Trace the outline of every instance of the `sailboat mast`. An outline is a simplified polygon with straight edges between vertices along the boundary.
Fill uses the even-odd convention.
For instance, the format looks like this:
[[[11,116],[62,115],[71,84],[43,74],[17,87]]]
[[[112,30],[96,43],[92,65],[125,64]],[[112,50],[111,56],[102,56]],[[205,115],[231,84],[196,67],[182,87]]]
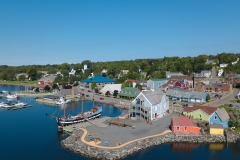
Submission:
[[[84,95],[83,93],[81,98],[82,100],[82,108],[81,112],[83,115],[83,108],[84,102],[83,104],[84,100]]]
[[[64,96],[64,118],[66,118],[66,100]]]

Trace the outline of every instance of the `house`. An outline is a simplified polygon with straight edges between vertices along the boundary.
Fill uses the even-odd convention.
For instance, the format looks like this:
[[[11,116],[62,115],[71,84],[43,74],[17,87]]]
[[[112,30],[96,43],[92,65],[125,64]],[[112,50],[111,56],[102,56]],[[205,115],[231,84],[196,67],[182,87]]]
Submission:
[[[129,111],[130,118],[134,120],[138,120],[151,121],[159,118],[169,113],[169,100],[161,90],[156,90],[154,91],[150,90],[146,90],[148,91],[143,91],[137,95],[135,99],[132,102],[130,106]]]
[[[28,74],[26,73],[21,73],[16,75],[16,79],[18,80],[20,76],[25,76],[25,79],[28,79]]]
[[[189,82],[185,80],[177,80],[174,85],[176,87],[178,87],[182,89],[187,90],[190,88]]]
[[[193,102],[199,103],[206,102],[207,93],[203,92],[200,92],[194,91],[193,92],[190,97],[190,101]]]
[[[216,107],[204,106],[195,105],[191,107],[184,107],[183,110],[183,115],[192,117],[192,119],[198,119],[203,120],[209,122],[210,115],[211,116],[217,109]]]
[[[129,70],[121,70],[119,74],[118,73],[118,78],[122,77],[127,74],[128,74]]]
[[[218,77],[222,76],[223,72],[223,69],[219,69],[221,70],[218,70]]]
[[[133,87],[137,86],[136,85],[136,80],[132,79],[128,79],[124,82],[132,82]]]
[[[166,71],[166,78],[170,78],[172,76],[181,76],[184,75],[180,72],[172,72]]]
[[[94,81],[96,84],[98,89],[104,88],[103,87],[107,84],[114,84],[115,80],[108,78],[98,75],[98,76],[91,77],[84,80],[80,81],[80,86],[83,87],[87,88],[91,88],[91,85]]]
[[[169,80],[169,78],[164,78],[166,79],[152,79],[147,81],[147,89],[149,90],[153,89],[151,90],[155,90],[158,89],[162,87],[162,85],[166,84]]]
[[[73,68],[69,70],[69,75],[75,75],[76,70],[74,70]]]
[[[209,79],[202,73],[195,73],[194,76],[194,82],[196,86],[196,83],[206,81]]]
[[[51,74],[38,80],[38,84],[49,84],[53,83],[54,79],[55,81],[56,76],[53,74]]]
[[[218,109],[210,116],[209,121],[210,124],[221,124],[223,128],[228,128],[228,123],[230,118],[228,114],[224,108],[219,108],[221,109]]]
[[[201,130],[202,129],[198,127],[194,124],[193,123],[191,118],[182,116],[173,116],[171,120],[171,128],[172,132],[174,132],[176,134],[200,134]]]
[[[101,73],[104,74],[106,74],[108,70],[104,69],[103,69]]]
[[[233,90],[232,85],[233,84],[216,83],[218,84],[211,84],[203,85],[203,91],[205,92],[209,92],[207,93],[211,92],[215,92],[213,93],[218,92],[225,93],[229,93]]]
[[[220,64],[220,67],[223,68],[227,67],[228,64]]]
[[[118,95],[120,98],[129,98],[127,99],[132,98],[136,98],[141,91],[139,89],[131,87],[124,87]]]
[[[206,63],[207,64],[216,64],[215,60],[208,60],[207,58]]]
[[[182,101],[190,102],[190,97],[193,91],[189,90],[175,89],[171,89],[166,91],[166,96],[170,98],[169,99],[173,100],[177,100]]]
[[[204,92],[204,89],[203,89],[205,85],[205,83],[201,82],[197,82],[199,83],[195,83],[195,91],[200,92]]]
[[[202,70],[201,73],[202,75],[208,78],[212,77],[211,76],[211,71],[207,70]]]
[[[210,124],[208,125],[209,133],[212,135],[224,135],[224,129],[222,125],[220,124]]]
[[[189,76],[183,75],[181,76],[172,76],[170,77],[170,81],[184,80],[188,83],[189,83],[190,88],[193,88],[193,78],[194,80],[193,76]]]
[[[108,90],[112,96],[113,92],[114,94],[114,90],[115,90],[119,91],[117,92],[120,93],[122,84],[106,84],[100,91],[101,93],[105,95]]]
[[[137,84],[142,86],[142,90],[146,90],[147,88],[147,81],[137,81],[136,79],[136,84]]]
[[[199,103],[206,102],[206,98],[207,94],[204,92],[199,92],[191,90],[185,90],[178,88],[180,89],[171,89],[166,91],[166,96],[170,97],[169,98],[169,99],[182,101],[189,102],[195,102]]]
[[[229,84],[236,85],[238,83],[240,83],[240,74],[237,74],[233,72],[228,73],[230,74],[225,74],[224,78],[224,82]]]

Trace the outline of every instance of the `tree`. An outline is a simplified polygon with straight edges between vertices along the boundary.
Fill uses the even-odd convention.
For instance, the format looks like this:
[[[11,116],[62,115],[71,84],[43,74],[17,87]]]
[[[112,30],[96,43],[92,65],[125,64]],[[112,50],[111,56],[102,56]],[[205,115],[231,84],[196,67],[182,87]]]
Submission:
[[[207,103],[210,99],[210,95],[208,94],[207,94],[206,99]]]
[[[108,90],[105,94],[105,96],[110,96],[111,95],[109,91]]]
[[[50,88],[47,84],[44,88],[45,91],[49,92],[51,88]]]
[[[34,68],[30,68],[28,71],[28,76],[30,80],[36,80],[37,72],[38,71]]]
[[[230,115],[229,126],[240,127],[240,109],[236,107],[233,107],[230,112]]]
[[[93,81],[91,85],[91,89],[93,89],[97,87],[97,85],[95,81]]]
[[[113,96],[116,97],[117,97],[118,93],[118,90],[114,90]]]
[[[123,88],[126,87],[133,87],[133,83],[130,81],[126,82],[123,82],[121,87]]]
[[[19,81],[25,81],[26,78],[25,75],[20,75],[18,78]]]
[[[52,85],[52,89],[58,89],[59,91],[59,87],[56,83]]]
[[[142,85],[138,84],[136,84],[135,88],[139,88],[137,89],[142,90]]]

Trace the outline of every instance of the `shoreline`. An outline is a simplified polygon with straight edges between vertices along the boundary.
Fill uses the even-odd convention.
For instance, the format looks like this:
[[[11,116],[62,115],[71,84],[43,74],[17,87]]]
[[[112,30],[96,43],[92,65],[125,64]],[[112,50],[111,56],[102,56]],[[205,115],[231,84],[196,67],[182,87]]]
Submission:
[[[153,137],[145,137],[138,139],[133,140],[131,143],[115,147],[111,147],[99,146],[96,144],[92,143],[92,145],[84,143],[86,134],[81,130],[75,130],[72,135],[71,135],[62,141],[61,143],[63,147],[83,156],[95,159],[113,160],[126,158],[126,157],[131,155],[142,150],[146,149],[150,147],[157,146],[162,144],[171,143],[200,143],[198,144],[205,143],[236,143],[240,138],[240,132],[228,132],[227,135],[227,140],[226,137],[222,135],[214,135],[196,136],[180,135],[176,135],[171,132],[167,133],[157,136]]]

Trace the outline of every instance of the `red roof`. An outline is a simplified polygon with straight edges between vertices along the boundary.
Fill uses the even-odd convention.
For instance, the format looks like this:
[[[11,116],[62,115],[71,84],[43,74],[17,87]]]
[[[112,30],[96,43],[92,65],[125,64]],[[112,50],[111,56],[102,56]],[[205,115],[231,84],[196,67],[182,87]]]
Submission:
[[[134,83],[137,82],[133,79],[128,79],[124,82],[130,82]]]
[[[191,118],[183,116],[174,116],[176,117],[172,117],[172,125],[175,126],[194,126],[195,128],[195,125],[193,123]]]
[[[183,79],[189,80],[193,80],[192,77],[193,76],[189,76],[183,75],[185,76],[172,76],[171,75],[170,80],[185,80]]]
[[[186,112],[188,112],[195,111],[199,109],[208,114],[209,115],[210,115],[217,110],[217,107],[203,106],[195,105],[192,107],[184,107],[183,111]]]

